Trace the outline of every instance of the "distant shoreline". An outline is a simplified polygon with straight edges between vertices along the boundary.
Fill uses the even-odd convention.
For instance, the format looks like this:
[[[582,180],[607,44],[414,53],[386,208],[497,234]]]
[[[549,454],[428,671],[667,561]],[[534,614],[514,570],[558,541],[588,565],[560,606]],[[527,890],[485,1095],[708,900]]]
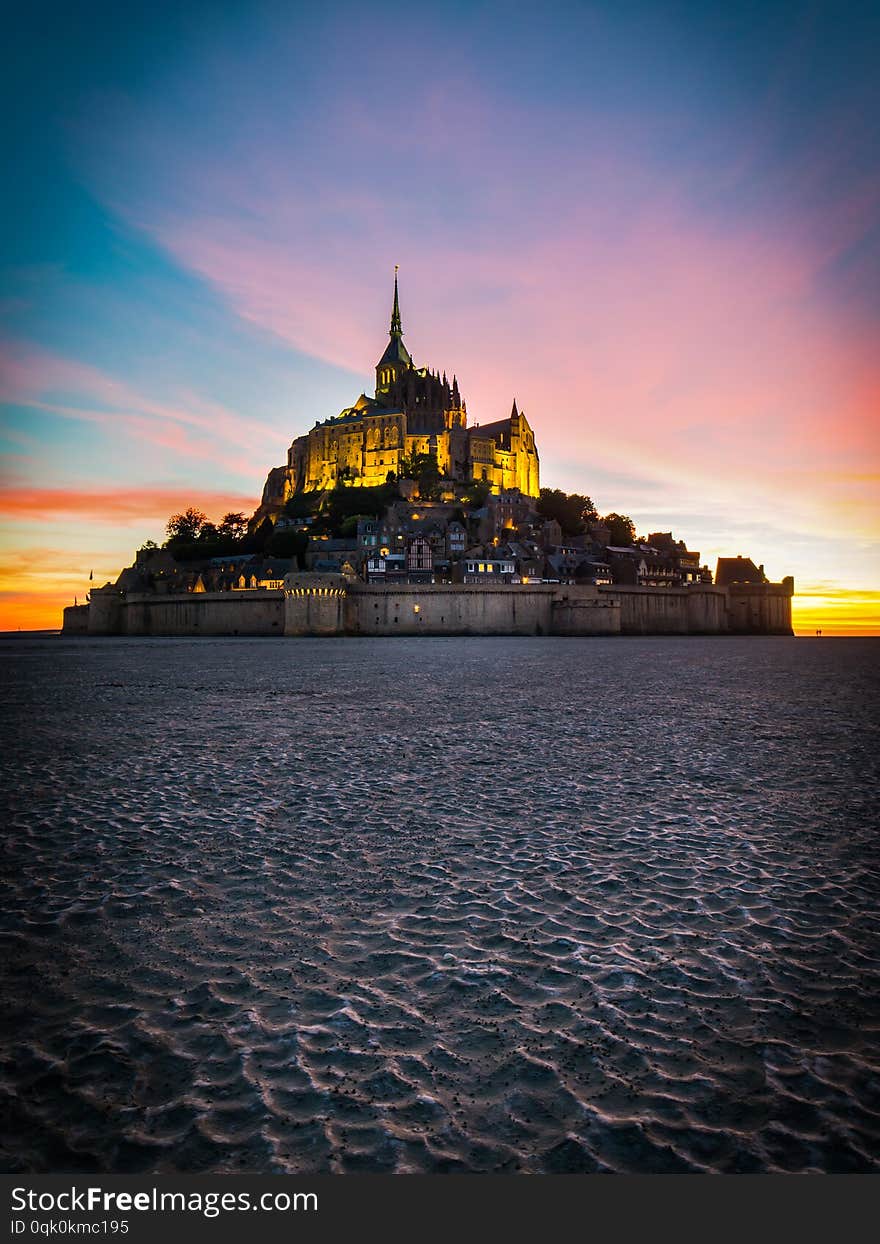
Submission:
[[[17,628],[10,630],[0,630],[0,637],[19,635],[60,635],[63,633],[61,628],[37,628],[31,629]]]
[[[792,636],[764,636],[770,638],[787,638],[837,640],[880,638],[880,631],[852,632],[840,634],[823,633],[817,636],[813,630],[795,631]],[[94,638],[87,635],[66,634],[59,628],[39,628],[35,629],[0,630],[0,640],[12,637],[56,636],[68,639],[87,639]],[[163,638],[180,639],[193,638],[202,640],[225,639],[273,638],[269,636],[169,635],[163,636],[111,635],[100,638],[136,639],[143,638]],[[696,636],[667,634],[658,635],[585,636],[581,638],[651,639],[655,638],[688,639]],[[494,636],[490,635],[446,636],[434,636],[434,638],[535,638],[535,636]],[[697,636],[701,638],[754,638],[758,636],[729,635]],[[339,638],[407,638],[412,636],[339,636]]]

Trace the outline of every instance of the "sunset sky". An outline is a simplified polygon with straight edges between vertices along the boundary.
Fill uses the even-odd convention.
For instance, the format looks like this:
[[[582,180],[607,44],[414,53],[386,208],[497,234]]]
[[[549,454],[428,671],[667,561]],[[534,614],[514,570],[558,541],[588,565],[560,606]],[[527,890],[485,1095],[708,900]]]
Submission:
[[[255,509],[268,468],[283,462],[291,439],[372,389],[374,365],[386,343],[394,264],[399,264],[405,340],[417,364],[457,373],[472,421],[506,417],[514,397],[537,433],[543,485],[590,493],[600,510],[630,513],[640,533],[671,529],[712,566],[719,554],[751,556],[774,579],[794,575],[796,630],[880,634],[880,5],[837,3],[410,3],[86,3],[30,6],[4,18],[4,190],[0,236],[0,400],[2,407],[0,629],[59,627],[62,606],[116,575],[147,537],[161,541],[169,514],[194,503],[210,514]]]

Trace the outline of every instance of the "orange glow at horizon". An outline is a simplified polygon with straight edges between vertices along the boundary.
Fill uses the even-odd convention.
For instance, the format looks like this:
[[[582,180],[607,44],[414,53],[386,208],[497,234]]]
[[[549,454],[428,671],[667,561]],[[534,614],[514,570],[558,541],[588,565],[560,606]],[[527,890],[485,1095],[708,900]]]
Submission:
[[[64,607],[75,603],[84,604],[90,588],[116,579],[122,566],[110,568],[105,555],[93,557],[94,565],[89,567],[78,557],[62,569],[56,561],[44,568],[39,559],[40,550],[35,550],[33,559],[23,556],[5,562],[0,568],[0,631],[59,630],[62,624]],[[89,575],[93,570],[94,578],[90,583]]]
[[[181,487],[31,488],[15,484],[0,488],[0,548],[0,631],[61,629],[64,606],[84,602],[89,588],[115,582],[123,568],[133,563],[136,549],[149,538],[161,544],[169,516],[191,506],[205,511],[214,523],[230,512],[253,513],[254,498],[241,493]]]
[[[813,635],[821,629],[823,636],[865,636],[880,635],[880,591],[863,591],[821,585],[809,587],[805,592],[796,594],[792,602],[792,619],[795,635]]]

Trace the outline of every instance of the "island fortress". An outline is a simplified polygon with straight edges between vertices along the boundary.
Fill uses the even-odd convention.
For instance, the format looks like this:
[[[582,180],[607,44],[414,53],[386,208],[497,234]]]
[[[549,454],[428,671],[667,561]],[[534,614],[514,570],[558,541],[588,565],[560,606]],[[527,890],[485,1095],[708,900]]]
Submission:
[[[318,422],[308,433],[295,439],[289,448],[287,464],[271,469],[262,496],[261,513],[277,512],[294,494],[334,488],[339,483],[365,487],[385,485],[391,475],[398,478],[406,474],[402,467],[419,455],[432,455],[443,480],[465,484],[475,480],[488,482],[494,494],[516,490],[528,497],[539,497],[539,461],[534,435],[524,414],[518,411],[515,400],[509,417],[484,425],[467,425],[467,408],[454,375],[452,381],[425,367],[417,368],[404,342],[396,270],[388,346],[375,366],[375,396],[361,394],[355,403],[333,418]]]
[[[514,401],[509,418],[470,426],[457,378],[416,366],[404,342],[396,271],[388,343],[375,368],[375,392],[293,440],[285,465],[270,470],[259,507],[249,522],[232,513],[217,527],[195,508],[172,518],[163,548],[149,540],[115,582],[92,588],[86,603],[64,609],[64,632],[89,635],[295,636],[765,634],[791,635],[792,579],[774,583],[748,557],[719,558],[715,579],[696,551],[666,531],[638,538],[631,520],[615,513],[601,519],[588,497],[539,487],[539,462],[534,433]]]

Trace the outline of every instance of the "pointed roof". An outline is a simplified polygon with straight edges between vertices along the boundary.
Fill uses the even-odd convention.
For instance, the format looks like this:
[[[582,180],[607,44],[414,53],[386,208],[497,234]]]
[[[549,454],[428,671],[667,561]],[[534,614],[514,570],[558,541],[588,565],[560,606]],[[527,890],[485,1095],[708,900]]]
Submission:
[[[395,363],[407,367],[412,367],[412,360],[402,340],[402,324],[399,305],[397,266],[395,265],[394,291],[392,312],[390,326],[390,341],[376,367],[389,363]]]
[[[390,331],[392,335],[402,335],[402,325],[399,306],[398,285],[398,265],[395,265],[394,292]]]
[[[474,425],[467,429],[468,435],[476,439],[498,439],[505,436],[509,436],[510,432],[510,418],[496,421],[490,424]]]

